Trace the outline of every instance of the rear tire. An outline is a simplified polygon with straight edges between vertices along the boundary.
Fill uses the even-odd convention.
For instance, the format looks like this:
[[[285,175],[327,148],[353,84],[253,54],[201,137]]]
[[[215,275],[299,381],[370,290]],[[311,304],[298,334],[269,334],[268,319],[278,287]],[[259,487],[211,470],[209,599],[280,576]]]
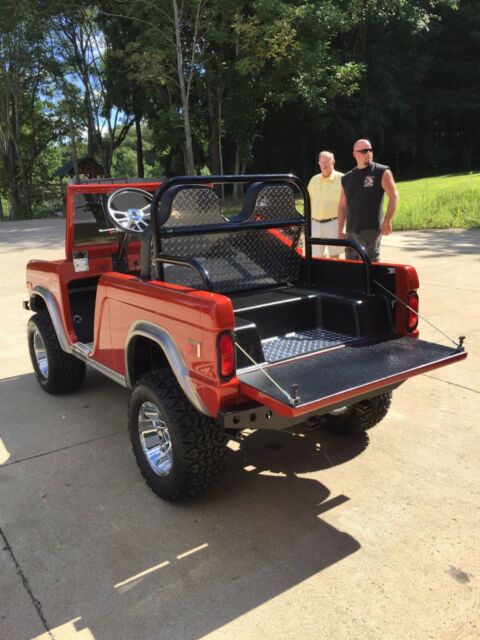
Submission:
[[[30,355],[33,367],[37,380],[44,391],[53,394],[60,394],[73,391],[81,386],[85,378],[86,364],[75,357],[64,352],[61,348],[49,314],[44,311],[36,314],[30,318],[27,328],[27,336]]]
[[[227,438],[224,431],[211,419],[197,412],[184,395],[172,373],[168,369],[147,374],[139,380],[131,395],[129,409],[129,429],[134,453],[142,474],[150,488],[162,498],[170,502],[185,501],[204,493],[217,480],[224,468],[225,464]]]
[[[347,407],[343,413],[339,414],[334,414],[330,413],[323,416],[324,420],[323,426],[330,431],[340,434],[344,434],[361,433],[371,428],[380,422],[387,414],[391,403],[392,393],[388,392],[379,396],[365,400]]]

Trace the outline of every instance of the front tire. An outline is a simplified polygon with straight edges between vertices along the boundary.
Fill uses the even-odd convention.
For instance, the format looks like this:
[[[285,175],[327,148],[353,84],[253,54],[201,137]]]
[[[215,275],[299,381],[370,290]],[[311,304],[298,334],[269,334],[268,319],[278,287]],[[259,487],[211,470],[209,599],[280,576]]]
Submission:
[[[340,434],[344,434],[361,433],[371,428],[380,422],[387,414],[391,403],[392,393],[390,392],[372,398],[367,399],[345,408],[344,412],[338,413],[329,413],[323,416],[324,420],[323,426],[330,431]]]
[[[224,431],[211,419],[197,412],[184,395],[172,373],[167,370],[146,374],[137,384],[131,395],[129,409],[129,429],[134,453],[142,474],[150,488],[162,498],[171,502],[184,501],[202,494],[218,479],[225,465],[226,447],[227,438]]]
[[[30,356],[35,374],[38,382],[44,391],[53,394],[60,394],[73,391],[81,386],[85,378],[86,364],[75,357],[64,352],[61,348],[49,314],[44,311],[36,314],[30,318],[27,328],[27,336]]]

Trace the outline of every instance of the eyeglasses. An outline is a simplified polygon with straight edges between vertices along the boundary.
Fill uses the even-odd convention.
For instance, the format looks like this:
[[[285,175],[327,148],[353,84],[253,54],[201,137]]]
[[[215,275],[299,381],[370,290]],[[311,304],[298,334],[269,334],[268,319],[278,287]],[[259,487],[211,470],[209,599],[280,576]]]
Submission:
[[[358,149],[354,152],[357,153],[359,153],[364,155],[368,153],[368,152],[372,152],[373,154],[373,149],[371,148],[366,148],[362,149]]]

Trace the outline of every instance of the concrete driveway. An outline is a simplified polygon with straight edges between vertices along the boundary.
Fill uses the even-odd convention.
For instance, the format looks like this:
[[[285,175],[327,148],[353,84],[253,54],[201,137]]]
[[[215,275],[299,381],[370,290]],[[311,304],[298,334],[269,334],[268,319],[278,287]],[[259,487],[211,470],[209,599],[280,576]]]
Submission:
[[[7,640],[53,639],[110,640],[284,639],[373,640],[479,639],[480,635],[480,505],[478,416],[480,411],[480,231],[398,232],[383,241],[383,260],[413,264],[420,274],[421,313],[451,336],[466,335],[467,360],[410,380],[395,392],[392,408],[384,422],[364,437],[338,438],[319,429],[278,434],[252,433],[230,451],[224,481],[200,501],[176,507],[159,500],[143,482],[132,455],[126,428],[127,391],[90,370],[84,387],[75,394],[53,398],[42,391],[32,375],[24,329],[29,314],[20,307],[25,296],[24,267],[30,257],[62,257],[63,220],[0,224],[2,334],[0,341],[0,638]],[[446,343],[446,339],[424,322],[420,323],[422,338]]]

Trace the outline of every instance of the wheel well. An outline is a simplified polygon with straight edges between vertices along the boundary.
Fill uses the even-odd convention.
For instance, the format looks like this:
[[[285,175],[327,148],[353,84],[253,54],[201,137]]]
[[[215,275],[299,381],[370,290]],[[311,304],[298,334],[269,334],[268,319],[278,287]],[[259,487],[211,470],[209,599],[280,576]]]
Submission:
[[[30,300],[30,309],[35,312],[48,311],[46,303],[43,297],[39,295],[33,295]]]
[[[139,336],[134,338],[129,348],[128,359],[128,367],[130,374],[130,380],[132,385],[142,376],[147,373],[167,367],[171,368],[164,352],[156,342],[142,336]]]

